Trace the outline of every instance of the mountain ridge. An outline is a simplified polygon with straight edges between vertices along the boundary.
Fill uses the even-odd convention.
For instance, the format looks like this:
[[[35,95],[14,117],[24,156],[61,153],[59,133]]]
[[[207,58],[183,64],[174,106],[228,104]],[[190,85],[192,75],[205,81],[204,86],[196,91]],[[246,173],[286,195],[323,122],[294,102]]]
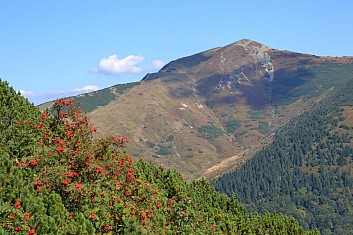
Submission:
[[[252,156],[261,148],[271,142],[271,137],[277,128],[311,107],[329,91],[325,84],[332,82],[328,77],[324,82],[321,78],[320,70],[327,67],[352,63],[352,57],[323,57],[274,49],[249,39],[243,39],[236,42],[172,61],[164,66],[159,72],[146,75],[139,83],[130,86],[117,95],[113,87],[105,89],[104,93],[110,97],[101,105],[97,105],[89,114],[93,122],[99,128],[101,136],[119,133],[126,135],[132,140],[128,147],[128,152],[132,153],[134,157],[156,162],[164,167],[177,169],[188,179],[203,177],[210,179],[241,164]],[[74,98],[78,100],[88,96],[94,99],[99,93]],[[220,166],[217,170],[210,173],[215,166]],[[314,90],[315,94],[309,95]]]

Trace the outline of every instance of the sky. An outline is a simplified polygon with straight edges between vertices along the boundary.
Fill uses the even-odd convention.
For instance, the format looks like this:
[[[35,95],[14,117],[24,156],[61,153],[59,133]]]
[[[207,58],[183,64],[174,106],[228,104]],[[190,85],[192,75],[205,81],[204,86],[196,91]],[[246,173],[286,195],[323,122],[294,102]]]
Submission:
[[[294,1],[272,0],[263,1],[259,0],[234,1],[228,0],[153,0],[145,1],[131,0],[127,1],[107,0],[0,0],[0,78],[4,80],[32,102],[37,105],[50,100],[104,88],[117,84],[139,81],[148,73],[157,71],[165,64],[173,60],[217,47],[224,46],[239,40],[246,38],[265,44],[273,48],[324,56],[353,56],[353,0],[298,0]]]

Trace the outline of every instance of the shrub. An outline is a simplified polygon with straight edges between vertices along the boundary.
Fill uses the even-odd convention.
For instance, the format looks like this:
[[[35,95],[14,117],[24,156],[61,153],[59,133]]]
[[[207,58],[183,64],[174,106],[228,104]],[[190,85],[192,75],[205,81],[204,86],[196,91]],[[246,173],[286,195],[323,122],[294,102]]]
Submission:
[[[200,126],[202,127],[198,128],[198,132],[200,133],[203,138],[208,139],[212,139],[217,138],[223,135],[224,133],[221,129],[215,126],[211,125],[207,125],[205,126]]]

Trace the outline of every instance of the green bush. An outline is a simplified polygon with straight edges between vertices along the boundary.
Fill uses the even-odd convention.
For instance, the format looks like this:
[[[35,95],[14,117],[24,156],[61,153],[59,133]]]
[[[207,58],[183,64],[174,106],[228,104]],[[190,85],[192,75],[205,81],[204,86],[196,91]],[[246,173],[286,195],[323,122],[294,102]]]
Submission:
[[[241,122],[242,121],[238,120],[233,119],[235,120],[231,120],[225,123],[226,128],[228,132],[234,132],[237,128],[241,126]]]
[[[159,149],[159,151],[155,152],[157,155],[168,155],[172,154],[172,147],[170,146],[164,146],[158,145]]]
[[[166,142],[172,142],[174,139],[174,135],[169,135],[166,140]]]
[[[149,141],[147,141],[147,144],[149,148],[154,148],[155,146],[155,144],[153,142]]]
[[[259,122],[259,129],[258,127],[259,132],[263,134],[264,135],[268,135],[266,134],[270,133],[271,130],[269,124],[266,122]]]
[[[205,126],[200,126],[202,127],[198,128],[198,132],[200,133],[203,138],[208,139],[212,139],[217,138],[223,135],[224,133],[221,129],[215,126],[211,125],[207,125]]]

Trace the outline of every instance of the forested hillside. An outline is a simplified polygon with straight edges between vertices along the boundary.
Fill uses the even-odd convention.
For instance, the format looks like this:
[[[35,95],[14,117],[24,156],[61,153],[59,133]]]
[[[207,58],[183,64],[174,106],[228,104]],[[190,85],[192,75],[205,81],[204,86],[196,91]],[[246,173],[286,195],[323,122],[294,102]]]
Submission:
[[[218,191],[230,195],[235,194],[240,201],[244,203],[250,211],[276,211],[296,218],[305,229],[318,227],[322,234],[353,234],[353,107],[353,73],[340,73],[339,69],[345,66],[338,66],[334,73],[330,73],[330,69],[323,70],[327,83],[321,84],[331,88],[327,96],[318,103],[310,110],[293,120],[287,125],[277,131],[272,144],[266,147],[236,171],[225,175],[213,183]],[[343,77],[347,82],[340,85]]]
[[[235,198],[216,193],[210,184],[203,180],[186,183],[177,171],[167,170],[141,161],[135,162],[123,149],[128,140],[123,136],[118,138],[111,136],[101,139],[93,138],[96,128],[92,126],[85,113],[68,100],[61,99],[54,103],[53,109],[40,113],[38,109],[14,91],[7,83],[0,81],[0,107],[1,111],[0,132],[0,234],[172,234],[318,234],[317,230],[306,232],[299,226],[297,221],[281,215],[267,214],[262,216],[247,213]]]

